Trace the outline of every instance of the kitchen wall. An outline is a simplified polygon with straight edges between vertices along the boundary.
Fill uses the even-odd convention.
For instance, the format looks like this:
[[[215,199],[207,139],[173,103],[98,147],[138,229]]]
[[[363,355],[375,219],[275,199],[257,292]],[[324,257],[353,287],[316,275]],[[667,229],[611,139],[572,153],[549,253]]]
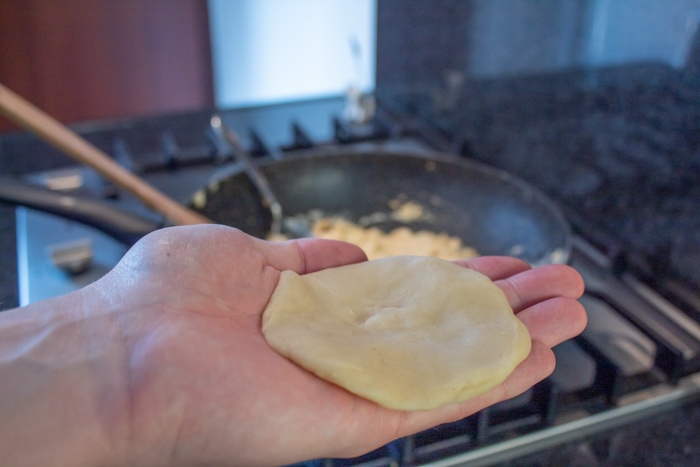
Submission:
[[[596,0],[589,6],[591,17],[588,27],[588,35],[585,43],[584,62],[591,66],[612,65],[640,61],[657,61],[679,68],[684,65],[691,41],[698,28],[700,20],[700,1],[696,0]]]
[[[0,81],[64,123],[107,118],[139,116],[207,107],[213,104],[209,35],[206,0],[20,0],[0,0]],[[8,121],[0,117],[0,131],[12,127]]]
[[[639,62],[658,62],[678,68],[683,66],[700,19],[700,0],[523,0],[378,0],[378,61],[377,86],[411,85],[444,82],[457,71],[469,77],[486,77],[528,74],[584,67],[591,68]]]
[[[350,85],[371,91],[374,86],[376,0],[296,0],[292,2],[285,0],[209,0],[214,73],[215,99],[218,106],[226,108],[312,97],[343,94]]]
[[[589,2],[580,0],[520,0],[510,1],[494,0],[488,1],[477,0],[468,2],[471,13],[469,23],[465,25],[466,42],[470,45],[465,51],[470,75],[479,77],[538,72],[572,67],[580,63],[582,50],[589,21]]]
[[[343,93],[352,84],[370,92],[376,85],[396,87],[438,83],[446,95],[465,78],[539,73],[581,67],[597,67],[644,61],[656,61],[678,68],[683,66],[700,19],[700,0],[433,0],[170,0],[61,0],[0,0],[0,80],[65,122],[183,110],[214,105],[229,107]],[[0,119],[0,130],[8,127],[8,121]]]
[[[654,61],[677,67],[683,66],[690,41],[697,28],[700,12],[700,2],[696,0],[673,0],[661,2],[653,0],[476,0],[471,2],[472,20],[467,27],[468,41],[471,45],[468,52],[471,75],[482,76],[542,71],[580,66],[589,67],[608,66],[634,62]]]

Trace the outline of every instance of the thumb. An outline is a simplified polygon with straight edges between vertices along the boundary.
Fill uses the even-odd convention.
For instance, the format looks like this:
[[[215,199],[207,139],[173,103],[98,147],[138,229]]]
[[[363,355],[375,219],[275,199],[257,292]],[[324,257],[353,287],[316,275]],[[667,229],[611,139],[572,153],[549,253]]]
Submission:
[[[312,238],[305,238],[281,242],[272,242],[256,239],[256,247],[265,257],[269,265],[280,271],[291,270],[300,274],[304,274],[328,268],[361,262],[367,260],[366,255],[360,247],[350,243],[335,240]]]

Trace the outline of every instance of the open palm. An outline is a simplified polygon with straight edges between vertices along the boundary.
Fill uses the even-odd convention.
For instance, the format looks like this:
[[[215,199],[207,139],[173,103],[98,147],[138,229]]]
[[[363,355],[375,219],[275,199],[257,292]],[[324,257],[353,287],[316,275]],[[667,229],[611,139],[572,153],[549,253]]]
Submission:
[[[584,290],[580,276],[568,266],[550,266],[532,269],[516,258],[484,257],[459,263],[488,275],[503,289],[516,313],[530,331],[534,343],[530,355],[503,384],[473,400],[428,411],[404,412],[386,409],[315,377],[270,349],[261,332],[261,316],[283,269],[303,273],[365,260],[364,253],[350,244],[313,238],[274,244],[253,238],[231,228],[209,225],[166,229],[150,235],[137,244],[112,272],[88,289],[121,313],[120,327],[126,346],[125,373],[129,415],[121,432],[128,433],[128,449],[134,463],[245,465],[280,465],[313,458],[358,456],[399,437],[464,417],[490,405],[519,394],[550,374],[555,365],[551,347],[581,332],[586,322],[585,312],[576,300]]]

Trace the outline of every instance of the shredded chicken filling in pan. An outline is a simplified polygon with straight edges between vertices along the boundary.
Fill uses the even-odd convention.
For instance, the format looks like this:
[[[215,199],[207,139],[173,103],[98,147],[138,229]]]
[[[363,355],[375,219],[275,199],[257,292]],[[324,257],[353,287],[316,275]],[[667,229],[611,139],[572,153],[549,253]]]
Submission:
[[[385,232],[378,228],[364,225],[383,221],[387,219],[407,223],[430,217],[418,202],[393,200],[388,203],[391,210],[387,213],[374,213],[360,220],[358,224],[338,216],[308,216],[307,220],[310,226],[310,233],[315,237],[346,241],[360,246],[365,252],[370,260],[391,256],[401,255],[432,256],[447,260],[454,260],[472,258],[480,255],[475,249],[464,245],[460,238],[443,233],[437,233],[425,230],[413,230],[406,226],[399,227],[389,232]]]
[[[443,233],[435,233],[423,230],[415,232],[407,227],[399,227],[387,233],[373,227],[365,228],[341,218],[325,218],[313,223],[312,232],[315,237],[342,240],[358,245],[364,250],[370,260],[384,257],[400,255],[432,256],[448,260],[455,260],[475,257],[479,254],[473,248],[465,247],[460,239]]]

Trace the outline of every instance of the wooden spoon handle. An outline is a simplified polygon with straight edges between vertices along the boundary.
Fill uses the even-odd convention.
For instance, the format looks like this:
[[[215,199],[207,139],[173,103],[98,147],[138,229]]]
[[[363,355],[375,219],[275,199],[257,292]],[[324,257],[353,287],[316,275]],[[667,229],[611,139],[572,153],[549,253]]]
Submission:
[[[208,223],[212,221],[170,198],[140,178],[123,168],[102,151],[32,104],[0,83],[0,111],[16,123],[35,134],[79,162],[91,167],[118,186],[131,193],[151,208],[165,216],[173,225],[188,225]]]

